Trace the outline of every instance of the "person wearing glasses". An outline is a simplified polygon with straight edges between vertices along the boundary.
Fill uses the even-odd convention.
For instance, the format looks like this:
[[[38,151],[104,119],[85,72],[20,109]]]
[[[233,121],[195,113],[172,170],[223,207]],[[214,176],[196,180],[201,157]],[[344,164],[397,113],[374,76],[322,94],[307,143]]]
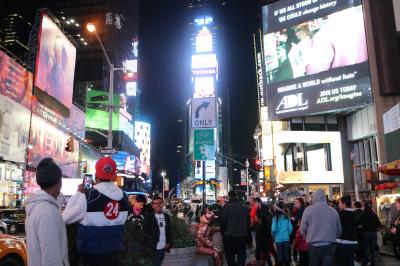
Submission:
[[[152,250],[154,254],[153,261],[153,266],[161,266],[163,260],[165,256],[165,252],[169,252],[171,245],[171,232],[170,219],[169,215],[163,212],[164,203],[162,197],[154,197],[152,203],[152,207],[154,212],[149,214],[145,217],[144,224],[145,241],[145,245]]]

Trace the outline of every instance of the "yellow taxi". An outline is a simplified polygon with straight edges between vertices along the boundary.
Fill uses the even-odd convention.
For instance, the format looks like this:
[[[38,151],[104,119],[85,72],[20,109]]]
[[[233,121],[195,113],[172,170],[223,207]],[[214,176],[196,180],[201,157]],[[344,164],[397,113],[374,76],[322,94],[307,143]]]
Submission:
[[[8,235],[0,234],[0,266],[27,266],[27,256],[26,247],[25,243],[23,239]]]

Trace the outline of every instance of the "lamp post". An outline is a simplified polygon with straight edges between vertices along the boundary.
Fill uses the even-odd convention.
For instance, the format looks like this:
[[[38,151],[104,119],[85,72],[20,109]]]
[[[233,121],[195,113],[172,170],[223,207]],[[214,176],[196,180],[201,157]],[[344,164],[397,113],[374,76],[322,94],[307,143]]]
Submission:
[[[163,169],[161,172],[162,179],[163,177],[163,185],[162,189],[163,201],[165,197],[164,192],[165,194],[165,179],[166,173]]]
[[[250,196],[249,191],[249,162],[247,158],[245,162],[246,170],[246,190],[247,198],[249,199]]]
[[[95,25],[92,23],[88,23],[86,27],[87,27],[87,29],[90,33],[94,33],[101,47],[103,53],[106,59],[107,63],[109,67],[110,74],[109,81],[109,102],[108,106],[109,116],[109,121],[107,139],[108,141],[107,148],[112,149],[113,134],[112,129],[112,117],[114,109],[113,102],[113,97],[114,75],[114,71],[118,70],[122,70],[124,68],[114,68],[114,64],[112,63],[111,62],[109,57],[100,38],[97,33]]]
[[[261,153],[260,142],[260,137],[262,133],[262,131],[259,126],[258,124],[255,130],[255,132],[253,136],[255,140],[256,144],[257,158],[259,160],[261,169],[263,169],[263,161]],[[256,177],[257,181],[258,185],[259,183],[259,172]],[[259,187],[257,192],[261,192],[260,191]],[[259,170],[257,169],[256,169],[257,171]]]

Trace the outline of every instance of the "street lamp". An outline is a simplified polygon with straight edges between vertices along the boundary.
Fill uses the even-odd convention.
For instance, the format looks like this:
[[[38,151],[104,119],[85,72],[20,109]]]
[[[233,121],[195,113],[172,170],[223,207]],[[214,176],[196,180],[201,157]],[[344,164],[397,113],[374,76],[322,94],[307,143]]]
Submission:
[[[246,193],[249,200],[250,195],[249,192],[249,162],[247,158],[245,162],[246,170]]]
[[[118,70],[122,70],[124,68],[114,68],[114,64],[112,63],[111,62],[109,58],[102,42],[100,38],[97,33],[95,25],[93,23],[89,23],[85,26],[90,33],[94,33],[102,49],[102,51],[106,59],[107,63],[109,67],[110,74],[109,81],[109,102],[108,106],[109,116],[109,121],[107,138],[108,142],[107,148],[112,149],[113,134],[112,131],[112,117],[114,109],[113,102],[113,97],[114,75],[114,71]]]
[[[165,197],[164,192],[165,194],[165,179],[166,173],[163,169],[161,172],[161,175],[163,179],[163,187],[162,189],[163,201]]]

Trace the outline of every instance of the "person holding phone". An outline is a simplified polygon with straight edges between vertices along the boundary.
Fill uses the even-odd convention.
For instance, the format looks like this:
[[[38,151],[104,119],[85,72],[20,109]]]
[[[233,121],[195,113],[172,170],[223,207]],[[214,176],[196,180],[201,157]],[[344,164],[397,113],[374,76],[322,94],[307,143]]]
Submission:
[[[149,214],[145,217],[144,224],[144,232],[146,236],[145,241],[145,245],[152,250],[154,254],[153,261],[153,266],[161,266],[165,256],[165,252],[169,252],[172,244],[171,229],[170,223],[170,219],[169,215],[163,212],[164,203],[162,197],[154,197],[152,203],[152,205],[154,212]]]
[[[64,222],[68,225],[79,221],[77,247],[80,256],[80,265],[87,266],[119,265],[119,253],[123,247],[124,225],[127,219],[129,207],[129,201],[126,194],[119,188],[114,183],[117,176],[116,171],[116,163],[111,157],[103,157],[98,160],[95,167],[96,171],[95,175],[96,183],[92,189],[85,189],[83,183],[78,187],[78,191],[69,201],[63,213]]]

